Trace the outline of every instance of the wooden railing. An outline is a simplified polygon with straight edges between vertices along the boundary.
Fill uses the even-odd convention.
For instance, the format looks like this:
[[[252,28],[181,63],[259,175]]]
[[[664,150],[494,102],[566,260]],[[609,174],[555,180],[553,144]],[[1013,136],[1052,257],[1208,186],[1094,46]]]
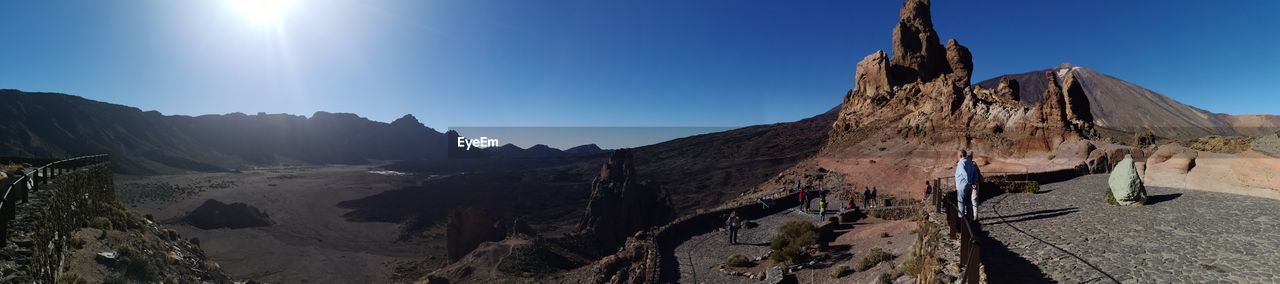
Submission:
[[[963,268],[961,279],[961,283],[979,283],[981,272],[981,241],[979,236],[975,234],[978,230],[978,223],[959,216],[959,211],[956,206],[957,200],[953,182],[948,184],[943,182],[955,179],[947,177],[934,179],[933,184],[933,190],[928,198],[932,199],[933,204],[936,211],[945,215],[948,227],[948,238],[953,239],[960,238],[960,264]]]
[[[47,184],[58,176],[86,167],[110,162],[110,157],[106,154],[83,156],[55,161],[29,171],[25,170],[5,179],[0,185],[5,187],[0,197],[0,248],[7,244],[9,223],[16,218],[17,208],[18,203],[26,203],[31,192],[38,191],[42,185]]]

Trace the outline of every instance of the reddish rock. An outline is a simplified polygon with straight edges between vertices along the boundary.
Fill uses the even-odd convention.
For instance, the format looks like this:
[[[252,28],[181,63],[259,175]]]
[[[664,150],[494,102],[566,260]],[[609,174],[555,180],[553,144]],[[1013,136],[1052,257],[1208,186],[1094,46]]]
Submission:
[[[970,85],[973,66],[972,55],[967,47],[959,44],[955,39],[952,39],[947,42],[946,49],[947,61],[950,68],[950,72],[960,78],[956,81],[962,82],[966,86]]]
[[[856,92],[868,94],[874,94],[888,92],[891,90],[890,80],[888,76],[889,70],[889,59],[884,51],[878,51],[865,57],[857,65],[855,73]]]

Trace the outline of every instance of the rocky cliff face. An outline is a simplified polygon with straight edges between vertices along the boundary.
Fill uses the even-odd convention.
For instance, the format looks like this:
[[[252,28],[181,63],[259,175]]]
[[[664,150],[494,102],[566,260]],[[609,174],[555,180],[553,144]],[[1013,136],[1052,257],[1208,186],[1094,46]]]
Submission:
[[[900,20],[893,32],[893,55],[889,58],[882,50],[867,56],[858,65],[855,88],[846,94],[825,149],[838,151],[866,140],[897,138],[934,145],[956,145],[987,150],[1004,156],[1028,152],[1047,152],[1063,141],[1090,137],[1093,133],[1088,99],[1079,83],[1069,78],[1065,84],[1058,84],[1054,74],[1045,74],[1054,81],[1044,94],[1045,100],[1032,107],[1025,106],[1018,101],[1017,81],[1009,80],[1003,88],[992,89],[969,86],[973,65],[970,51],[953,39],[943,48],[929,18],[929,2],[924,0],[908,0],[900,11]]]
[[[658,185],[642,181],[636,173],[631,149],[620,149],[615,151],[601,168],[599,176],[593,180],[591,194],[585,218],[580,227],[584,235],[592,236],[602,248],[611,251],[638,231],[669,222],[672,217],[672,210],[665,194]]]

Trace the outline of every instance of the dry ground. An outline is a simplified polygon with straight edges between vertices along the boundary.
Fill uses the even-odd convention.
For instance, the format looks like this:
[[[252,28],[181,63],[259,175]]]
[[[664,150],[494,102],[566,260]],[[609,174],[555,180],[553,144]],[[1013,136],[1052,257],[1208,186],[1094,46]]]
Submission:
[[[335,206],[338,202],[359,198],[398,188],[411,181],[412,177],[371,173],[369,166],[329,166],[323,167],[250,170],[240,173],[199,173],[142,177],[130,176],[117,176],[117,190],[123,192],[143,184],[165,183],[181,185],[194,184],[233,184],[229,186],[209,187],[188,195],[131,205],[137,214],[149,214],[189,238],[198,238],[207,254],[235,278],[281,283],[383,283],[399,281],[391,278],[397,264],[413,262],[429,267],[438,267],[444,260],[432,260],[443,255],[443,244],[428,244],[421,242],[394,242],[398,226],[392,223],[350,222],[341,216],[351,210]],[[264,210],[276,224],[261,228],[204,230],[173,222],[209,198],[225,202],[243,202]]]

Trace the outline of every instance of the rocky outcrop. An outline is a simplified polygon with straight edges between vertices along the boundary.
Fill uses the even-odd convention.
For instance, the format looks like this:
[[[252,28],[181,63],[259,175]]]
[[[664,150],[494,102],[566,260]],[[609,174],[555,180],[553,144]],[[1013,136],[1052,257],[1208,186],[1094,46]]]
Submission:
[[[503,240],[507,234],[507,227],[500,217],[488,210],[472,207],[455,208],[449,215],[446,227],[446,243],[447,255],[450,261],[458,261],[483,243]]]
[[[889,92],[891,89],[889,78],[889,67],[888,56],[882,51],[878,51],[867,56],[858,63],[855,73],[856,88],[855,91],[866,94],[877,94]]]
[[[201,229],[213,229],[226,228],[233,229],[269,226],[274,223],[265,212],[257,208],[244,203],[235,203],[227,204],[213,199],[209,199],[200,206],[186,215],[182,220],[186,223]]]
[[[591,193],[586,216],[580,226],[582,234],[592,237],[605,251],[611,251],[638,231],[666,223],[672,219],[672,210],[665,193],[657,184],[641,181],[636,173],[631,149],[620,149],[615,151],[601,168],[599,176],[593,180]]]
[[[586,283],[609,283],[613,284],[624,283],[656,283],[659,269],[659,258],[657,245],[650,233],[642,231],[626,241],[621,250],[616,254],[604,257],[588,268]]]
[[[1184,174],[1188,172],[1195,167],[1198,152],[1174,143],[1161,145],[1147,160],[1147,167],[1154,169],[1163,169],[1172,170],[1177,173]]]
[[[1094,119],[1090,109],[1089,100],[1081,83],[1076,78],[1074,73],[1069,72],[1063,84],[1063,91],[1064,111],[1067,119],[1078,129],[1084,130],[1093,128],[1092,126]]]
[[[1111,194],[1117,205],[1127,206],[1132,205],[1142,205],[1146,201],[1147,194],[1138,170],[1132,156],[1127,155],[1115,165],[1115,170],[1111,172],[1108,182]]]
[[[970,85],[973,67],[972,55],[967,47],[962,46],[954,39],[950,39],[947,43],[946,47],[947,61],[949,65],[951,74],[957,76],[956,81],[961,83],[965,86]]]
[[[1010,78],[1012,77],[1001,77],[1001,78],[995,90],[995,94],[1000,98],[1010,100],[1014,102],[1018,102],[1021,100],[1019,92],[1020,92],[1020,86],[1017,80]]]
[[[898,80],[895,84],[903,84],[916,81],[931,81],[940,76],[950,72],[951,68],[947,66],[946,51],[939,41],[939,37],[933,27],[930,12],[930,4],[928,0],[907,0],[900,10],[900,20],[892,32],[892,50],[893,54],[892,63],[894,71],[892,77]]]
[[[1046,99],[1030,108],[1021,103],[1018,82],[1010,80],[1002,87],[995,89],[972,87],[969,83],[973,69],[971,52],[953,39],[943,48],[931,24],[928,1],[912,0],[905,3],[900,12],[900,20],[893,30],[893,54],[884,68],[885,54],[880,51],[867,56],[858,65],[855,88],[846,93],[824,148],[826,152],[859,151],[915,144],[933,147],[965,147],[999,157],[1035,153],[1047,154],[1063,142],[1091,137],[1093,125],[1088,110],[1088,99],[1078,95],[1084,88],[1071,89],[1073,93],[1066,94],[1054,73],[1044,74],[1055,83],[1046,92]],[[894,145],[855,145],[861,143],[875,144],[874,140]],[[907,141],[889,142],[893,138]]]

